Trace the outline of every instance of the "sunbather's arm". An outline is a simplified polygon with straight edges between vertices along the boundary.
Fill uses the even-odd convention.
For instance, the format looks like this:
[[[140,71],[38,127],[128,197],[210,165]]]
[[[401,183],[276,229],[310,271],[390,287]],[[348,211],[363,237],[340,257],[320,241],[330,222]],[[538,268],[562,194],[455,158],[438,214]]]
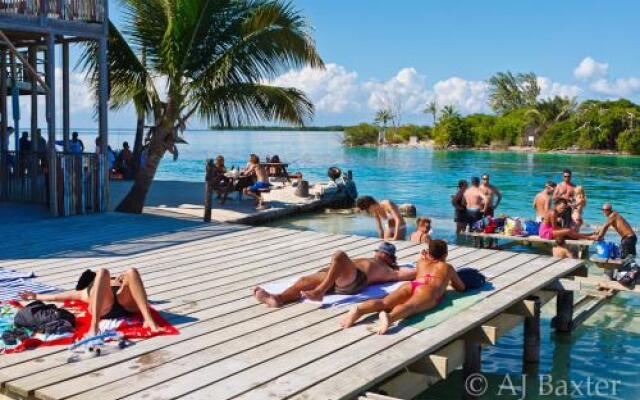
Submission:
[[[462,292],[466,290],[465,284],[464,283],[459,276],[456,270],[450,265],[449,264],[450,272],[450,281],[453,288],[457,291]]]
[[[83,293],[80,291],[73,290],[64,292],[51,294],[39,294],[29,291],[25,291],[18,294],[24,300],[35,300],[55,302],[62,302],[68,300],[72,301],[75,300],[83,300]]]
[[[394,275],[394,281],[406,281],[415,279],[416,275],[416,268],[401,267],[397,270],[393,271]]]

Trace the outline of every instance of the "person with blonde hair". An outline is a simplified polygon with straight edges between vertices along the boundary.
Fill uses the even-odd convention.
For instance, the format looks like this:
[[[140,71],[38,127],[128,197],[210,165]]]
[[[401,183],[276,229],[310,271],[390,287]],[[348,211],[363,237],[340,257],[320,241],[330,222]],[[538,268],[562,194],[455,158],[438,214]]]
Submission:
[[[575,196],[573,204],[572,216],[573,224],[574,222],[576,232],[579,232],[581,227],[584,223],[583,216],[584,209],[587,204],[587,200],[585,192],[583,186],[577,186],[575,189]]]

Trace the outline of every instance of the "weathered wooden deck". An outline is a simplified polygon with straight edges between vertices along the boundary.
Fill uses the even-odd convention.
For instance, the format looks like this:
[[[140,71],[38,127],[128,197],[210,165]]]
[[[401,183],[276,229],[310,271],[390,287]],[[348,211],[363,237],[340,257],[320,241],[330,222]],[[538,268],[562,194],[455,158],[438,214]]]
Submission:
[[[308,303],[295,304],[277,310],[265,308],[253,299],[251,290],[255,285],[313,271],[324,265],[335,250],[346,250],[350,256],[369,255],[378,243],[377,239],[272,228],[214,224],[144,215],[105,214],[4,225],[0,266],[37,272],[39,281],[67,288],[73,287],[80,272],[87,268],[105,267],[115,273],[136,266],[141,272],[154,306],[180,328],[182,334],[144,340],[122,351],[72,364],[66,362],[67,355],[64,347],[51,347],[0,357],[0,382],[4,394],[42,399],[170,399],[174,398],[207,399],[331,399],[354,398],[379,384],[397,372],[469,333],[582,265],[581,260],[561,260],[530,254],[452,246],[449,259],[455,267],[468,265],[482,270],[495,287],[480,302],[431,329],[403,328],[392,334],[381,336],[372,333],[373,319],[344,331],[338,325],[339,315],[347,311],[346,307],[323,309]],[[407,242],[397,242],[400,261],[414,261],[423,247]]]

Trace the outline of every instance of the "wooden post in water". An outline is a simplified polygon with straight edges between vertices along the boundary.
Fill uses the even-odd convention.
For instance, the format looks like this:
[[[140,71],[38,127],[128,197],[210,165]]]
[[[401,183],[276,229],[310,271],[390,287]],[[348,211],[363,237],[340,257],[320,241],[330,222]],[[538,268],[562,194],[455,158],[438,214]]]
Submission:
[[[533,315],[527,316],[524,319],[524,335],[523,364],[524,373],[530,370],[536,370],[540,357],[540,323],[541,301],[539,297],[535,296],[529,299],[534,303]]]
[[[472,375],[481,373],[481,344],[479,340],[468,338],[466,338],[464,347],[465,349],[465,357],[463,365],[463,384],[465,392],[463,397],[466,399],[476,399],[486,384],[486,382],[482,382],[483,378],[478,379],[474,379]]]
[[[213,175],[214,163],[213,159],[207,159],[206,162],[205,187],[204,210],[204,222],[211,222],[212,193],[212,186],[210,183]]]
[[[39,157],[37,156],[38,150],[38,136],[37,132],[38,128],[38,83],[36,74],[30,71],[30,76],[31,92],[30,96],[31,102],[30,130],[31,144],[31,158],[29,166],[29,170],[31,182],[32,194],[32,201],[41,201],[43,197],[39,194],[43,192],[43,188],[38,188],[39,181],[38,178],[40,176],[38,162]],[[37,48],[35,45],[29,47],[29,62],[34,69],[37,69]]]
[[[56,136],[55,133],[55,114],[56,110],[55,95],[55,34],[49,33],[46,37],[47,49],[46,60],[47,58],[46,69],[46,83],[49,88],[46,98],[46,113],[48,136],[48,140],[46,152],[48,161],[48,173],[49,203],[50,213],[54,216],[59,216],[57,186],[57,159],[55,143]]]
[[[556,330],[558,332],[571,332],[573,325],[574,294],[573,291],[560,290],[557,292],[556,305],[556,315],[552,320],[552,325]]]
[[[2,153],[0,156],[0,160],[3,164],[0,169],[1,174],[0,179],[2,184],[0,197],[9,196],[8,190],[9,186],[8,183],[9,175],[7,170],[8,168],[8,143],[9,139],[7,136],[8,123],[7,112],[7,96],[8,88],[6,72],[6,60],[7,54],[4,48],[0,52],[0,112],[1,116],[0,125],[0,150]]]

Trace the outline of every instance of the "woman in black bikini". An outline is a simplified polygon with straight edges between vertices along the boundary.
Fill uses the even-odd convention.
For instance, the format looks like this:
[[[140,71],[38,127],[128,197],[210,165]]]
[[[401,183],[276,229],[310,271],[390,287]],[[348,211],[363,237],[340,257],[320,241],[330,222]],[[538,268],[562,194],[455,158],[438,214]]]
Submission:
[[[95,336],[99,331],[99,325],[100,319],[105,319],[125,317],[132,313],[140,312],[144,320],[143,327],[148,328],[154,333],[160,330],[150,313],[146,293],[139,273],[135,268],[131,268],[117,277],[111,278],[108,269],[99,269],[95,272],[88,270],[83,273],[79,280],[75,290],[54,294],[38,294],[28,291],[20,293],[20,297],[24,300],[36,300],[58,302],[78,300],[89,304],[89,310],[92,316],[91,326],[86,336]]]

